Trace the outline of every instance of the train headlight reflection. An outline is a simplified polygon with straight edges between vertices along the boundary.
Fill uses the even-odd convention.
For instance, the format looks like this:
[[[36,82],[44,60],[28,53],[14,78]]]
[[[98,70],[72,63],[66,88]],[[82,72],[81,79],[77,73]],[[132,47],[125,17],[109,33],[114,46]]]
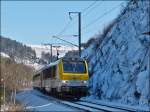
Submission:
[[[88,81],[83,81],[84,84],[88,83],[86,82]]]
[[[68,82],[64,80],[61,82],[66,84]]]

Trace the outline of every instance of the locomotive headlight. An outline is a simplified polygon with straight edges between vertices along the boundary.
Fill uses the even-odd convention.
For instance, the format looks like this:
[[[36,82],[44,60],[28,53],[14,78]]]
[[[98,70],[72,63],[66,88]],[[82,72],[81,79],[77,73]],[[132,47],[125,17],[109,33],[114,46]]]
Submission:
[[[86,82],[88,81],[83,81],[84,84],[88,83]]]
[[[63,80],[62,83],[67,83],[67,81]]]

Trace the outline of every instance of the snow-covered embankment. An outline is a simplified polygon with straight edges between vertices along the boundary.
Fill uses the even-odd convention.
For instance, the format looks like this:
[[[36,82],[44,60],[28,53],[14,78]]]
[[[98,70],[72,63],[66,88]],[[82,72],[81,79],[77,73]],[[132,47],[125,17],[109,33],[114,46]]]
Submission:
[[[150,102],[150,95],[149,91],[150,87],[149,86],[150,77],[149,70],[150,72],[149,59],[149,54],[150,36],[142,34],[150,29],[150,2],[145,0],[137,0],[139,1],[132,0],[127,6],[127,7],[123,12],[117,19],[117,21],[112,28],[110,32],[108,32],[101,44],[100,43],[93,43],[86,49],[82,53],[82,57],[89,59],[89,72],[91,76],[89,81],[90,85],[90,92],[91,96],[97,99],[108,101],[121,103],[131,105],[148,106]]]

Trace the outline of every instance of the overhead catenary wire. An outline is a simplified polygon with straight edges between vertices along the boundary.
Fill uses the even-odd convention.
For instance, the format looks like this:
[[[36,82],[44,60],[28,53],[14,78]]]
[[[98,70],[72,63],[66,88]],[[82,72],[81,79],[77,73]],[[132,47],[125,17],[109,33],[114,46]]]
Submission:
[[[61,36],[69,27],[70,29],[69,25],[70,26],[72,21],[69,21],[65,26],[60,32],[60,33],[57,34],[57,36]],[[86,12],[89,8],[96,4],[96,2],[99,0],[95,0],[97,1],[92,2],[89,6],[85,8],[81,11],[82,13]],[[76,17],[78,16],[75,16],[72,18]],[[88,10],[88,12],[89,12],[89,11]],[[74,22],[73,21],[73,23],[74,23]]]
[[[63,39],[56,36],[51,37],[54,38],[55,38],[65,42],[77,47],[79,46],[77,45],[72,43]]]
[[[65,26],[60,32],[60,33],[57,34],[57,36],[63,35],[61,34],[63,33],[67,30],[65,29],[69,29],[68,28],[71,23],[71,21],[69,21]]]
[[[81,10],[83,11],[80,12],[84,13],[85,12],[91,7],[96,4],[98,0],[96,0],[87,7]]]
[[[89,27],[90,27],[100,20],[105,16],[109,14],[120,6],[121,6],[123,2],[120,3],[120,4],[112,8],[101,15],[95,19],[93,20],[89,23],[81,28],[81,30],[85,33],[90,33],[92,31],[90,30],[85,30]],[[94,28],[93,30],[95,30]]]
[[[93,20],[85,26],[82,27],[82,30],[84,30],[88,28],[90,26],[94,24],[106,15],[118,8],[122,3],[120,3],[120,4],[112,8],[101,15],[95,19]]]
[[[88,10],[85,12],[84,13],[82,12],[83,13],[82,17],[84,17],[88,15],[96,8],[102,4],[102,2],[103,1],[105,0],[103,0],[100,2],[97,3],[99,4],[97,4],[93,7],[91,6],[90,10]]]
[[[123,2],[120,3],[120,4],[112,8],[101,15],[89,23],[85,26],[84,26],[80,29],[83,30],[83,31],[89,27],[93,25],[102,18],[106,15],[118,8],[121,4],[122,5]],[[85,8],[81,11],[83,12],[86,14],[84,16],[87,16],[91,11],[97,7],[97,4],[96,6],[93,5],[97,3],[96,2],[99,0],[97,0],[95,1],[86,8]],[[69,21],[65,28],[61,31],[60,35],[58,35],[56,36],[60,36],[69,28],[71,28],[69,26],[72,21]],[[85,13],[88,9],[90,9],[88,12],[86,13]],[[91,8],[91,10],[90,7],[92,7],[93,6],[94,6],[95,7]],[[75,16],[74,15],[74,17],[75,17]],[[74,22],[75,22],[75,21],[74,20]]]

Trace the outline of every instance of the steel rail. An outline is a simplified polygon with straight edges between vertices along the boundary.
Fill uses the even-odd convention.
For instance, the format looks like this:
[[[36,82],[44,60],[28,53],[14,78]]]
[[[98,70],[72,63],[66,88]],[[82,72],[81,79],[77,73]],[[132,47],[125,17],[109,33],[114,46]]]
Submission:
[[[125,111],[136,112],[137,110],[129,108],[122,107],[118,106],[109,105],[96,103],[94,102],[81,100],[79,101],[89,103],[102,106],[106,106],[112,108],[123,110]]]
[[[76,101],[68,101],[59,99],[52,96],[44,95],[37,95],[40,97],[45,98],[47,99],[56,101],[56,102],[72,108],[77,109],[81,111],[88,112],[96,111],[100,112],[100,111],[104,112],[102,111],[107,112],[111,112],[112,108],[113,110],[115,109],[119,111],[128,112],[128,111],[133,112],[137,110],[135,110],[127,109],[119,107],[109,106],[110,105],[99,104],[91,102],[85,101],[80,100],[75,102]],[[83,102],[87,103],[89,104],[82,104]],[[94,104],[94,106],[91,105]]]

